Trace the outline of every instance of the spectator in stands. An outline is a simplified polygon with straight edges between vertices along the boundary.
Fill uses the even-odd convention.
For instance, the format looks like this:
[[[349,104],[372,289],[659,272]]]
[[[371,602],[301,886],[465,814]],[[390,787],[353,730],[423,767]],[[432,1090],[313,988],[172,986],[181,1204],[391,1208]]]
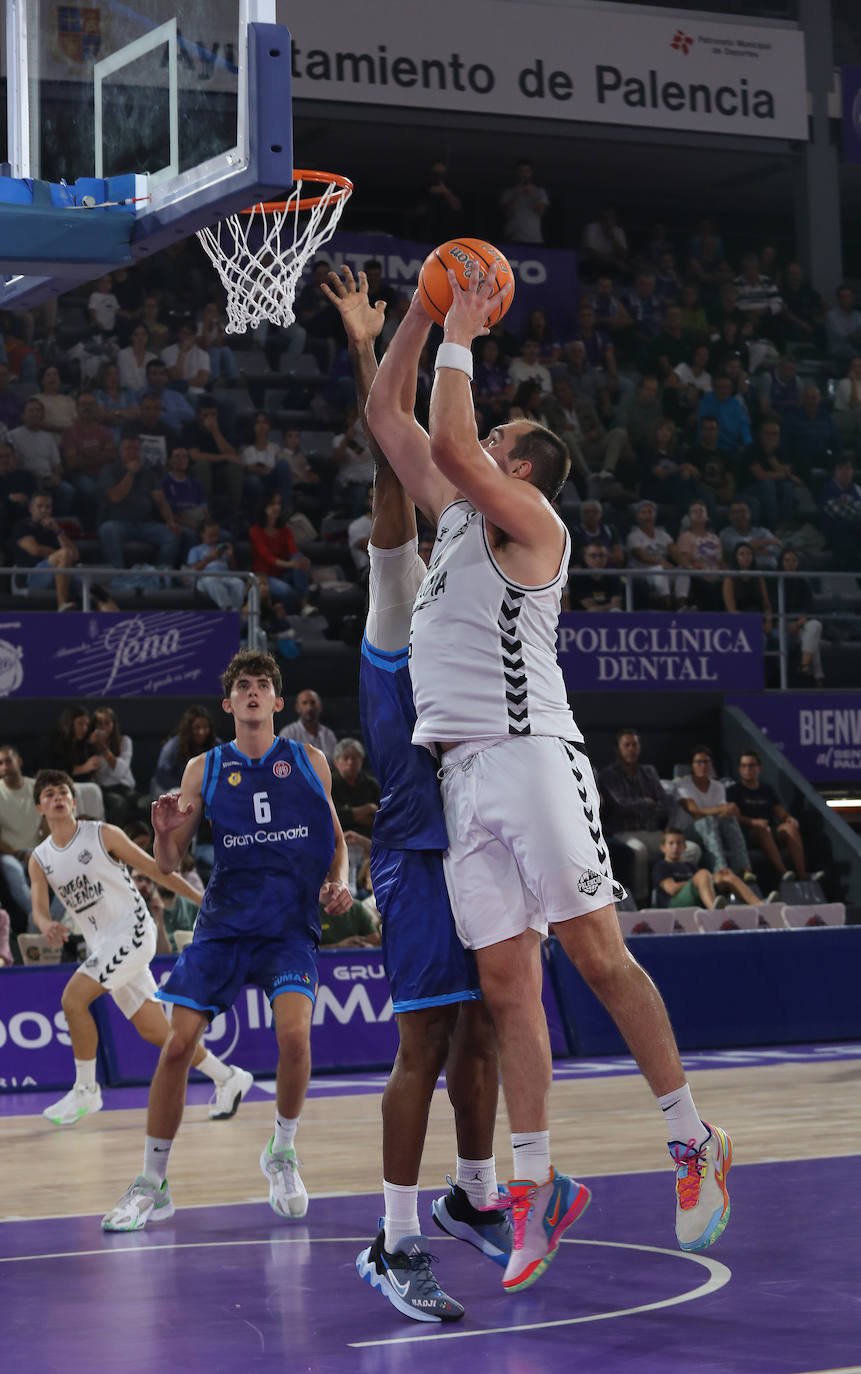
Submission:
[[[542,362],[549,365],[559,360],[561,353],[561,346],[546,310],[535,308],[529,312],[523,337],[533,339],[539,343],[539,355]]]
[[[236,562],[232,545],[223,537],[218,521],[206,517],[201,523],[199,530],[200,542],[191,548],[186,559],[187,565],[196,571],[210,574],[236,571]],[[223,611],[241,611],[246,599],[245,580],[241,577],[219,577],[207,575],[196,579],[196,587]]]
[[[60,443],[64,469],[75,488],[79,510],[82,503],[91,517],[96,514],[99,473],[105,465],[115,459],[116,451],[112,431],[106,426],[98,421],[96,399],[92,392],[82,392],[79,397],[77,419],[64,432]]]
[[[343,334],[339,315],[322,291],[322,285],[328,281],[330,264],[323,259],[318,259],[311,265],[311,275],[306,285],[299,291],[295,307],[297,320],[306,332],[309,349],[321,357],[327,371],[334,356],[336,339],[340,344]]]
[[[746,882],[756,881],[743,832],[738,820],[738,808],[726,799],[726,787],[713,777],[713,755],[707,746],[699,746],[693,752],[691,758],[691,773],[679,779],[676,787],[677,797],[682,808],[694,820],[693,828],[715,870],[728,870],[741,875]]]
[[[582,556],[587,544],[598,544],[604,547],[608,554],[608,566],[615,568],[624,567],[625,555],[616,530],[610,525],[603,522],[603,512],[601,503],[593,499],[588,499],[580,505],[579,523],[571,529],[572,549],[572,563],[582,564]]]
[[[234,521],[242,506],[243,492],[243,460],[221,429],[216,403],[206,395],[199,399],[195,421],[183,430],[183,443],[188,449],[193,466],[192,473],[203,485],[209,507],[218,513],[227,524]]]
[[[824,306],[820,295],[805,282],[802,266],[797,262],[790,262],[787,267],[783,289],[784,313],[787,339],[792,342],[812,342],[824,316]]]
[[[683,360],[672,369],[679,380],[680,388],[676,397],[676,403],[683,417],[691,416],[695,422],[699,401],[702,396],[712,390],[712,378],[708,369],[709,353],[708,345],[704,343],[694,346],[690,354],[690,361]]]
[[[821,687],[825,681],[821,655],[822,622],[813,615],[813,594],[807,578],[791,577],[784,581],[784,607],[787,620],[787,630],[791,640],[799,643],[801,651],[801,673],[812,679],[817,687]],[[799,572],[799,560],[797,552],[791,548],[785,548],[781,553],[779,567],[782,572],[795,573]]]
[[[791,520],[796,504],[796,491],[805,484],[794,474],[792,466],[786,459],[781,442],[781,426],[777,418],[765,418],[758,427],[756,440],[740,459],[738,470],[740,496],[769,528],[776,528]]]
[[[507,412],[507,401],[509,378],[507,369],[501,365],[499,343],[494,337],[488,337],[477,341],[478,360],[475,367],[473,394],[475,404],[481,413],[484,425],[488,430],[504,420]]]
[[[663,312],[660,332],[653,339],[648,355],[648,371],[653,372],[664,382],[680,364],[686,363],[692,358],[692,346],[690,338],[683,331],[681,308],[676,304],[671,304],[666,306]]]
[[[656,507],[654,502],[644,499],[635,506],[636,524],[627,535],[628,566],[635,567],[674,569],[676,560],[676,550],[672,538],[665,528],[656,525]],[[634,588],[635,602],[640,605],[648,604],[657,609],[669,610],[673,608],[673,595],[675,580],[663,574],[658,574],[645,578],[636,578]],[[684,577],[682,590],[686,591],[689,579]]]
[[[218,301],[210,300],[204,306],[198,322],[197,342],[201,350],[205,351],[209,359],[211,380],[217,385],[220,381],[231,385],[239,381],[239,371],[234,353],[227,342],[225,332],[225,317],[221,306]]]
[[[383,281],[382,276],[382,263],[375,258],[364,261],[363,268],[366,275],[368,284],[368,299],[371,306],[375,306],[379,301],[384,301],[388,310],[394,307],[397,297],[397,293],[394,288]]]
[[[111,428],[115,444],[119,440],[121,428],[124,424],[139,419],[139,408],[136,393],[121,386],[119,372],[116,362],[108,361],[102,367],[97,385],[94,393],[96,404],[95,420]]]
[[[700,298],[700,291],[696,283],[688,282],[683,285],[679,299],[682,318],[682,327],[691,338],[705,337],[708,333],[709,325],[707,314]]]
[[[117,337],[123,344],[127,341],[135,324],[142,318],[143,289],[139,274],[136,270],[121,266],[112,273],[112,292],[119,304],[116,325]],[[151,347],[154,341],[150,340]]]
[[[699,474],[695,466],[678,457],[676,428],[671,419],[661,419],[656,424],[650,445],[640,451],[640,493],[642,499],[673,506],[681,515],[696,498],[711,504],[711,495],[699,480]]]
[[[621,297],[614,292],[613,277],[605,274],[597,279],[595,290],[584,298],[591,304],[595,314],[595,324],[598,329],[608,331],[612,334],[621,334],[633,327],[633,321]]]
[[[19,396],[9,389],[12,378],[11,371],[6,360],[0,360],[0,422],[9,430],[16,428],[21,422],[23,404]]]
[[[615,276],[626,276],[630,270],[630,256],[627,237],[623,228],[618,224],[616,210],[609,205],[601,210],[597,219],[587,224],[583,231],[581,246],[581,262],[591,277],[609,273]]]
[[[513,396],[518,387],[525,381],[533,381],[539,385],[542,393],[549,393],[553,387],[549,370],[540,360],[540,346],[537,340],[528,338],[523,341],[518,356],[514,358],[508,368],[509,398]]]
[[[41,817],[33,801],[33,778],[22,773],[22,756],[12,744],[3,744],[0,748],[0,869],[10,896],[9,913],[13,930],[17,934],[27,933],[30,909],[30,897],[27,867],[30,854],[41,839]]]
[[[146,364],[146,377],[145,390],[157,394],[161,401],[161,418],[176,434],[184,427],[195,422],[195,411],[186,396],[168,384],[168,371],[163,359],[154,359]]]
[[[178,446],[170,451],[167,462],[167,470],[161,481],[161,489],[177,523],[183,527],[182,538],[187,544],[190,530],[196,533],[207,513],[205,492],[200,481],[189,475],[190,455],[186,448]]]
[[[134,393],[144,390],[149,384],[147,369],[149,363],[157,360],[157,354],[150,348],[148,330],[142,321],[132,329],[129,345],[118,352],[116,360],[119,377],[120,386]]]
[[[118,718],[112,708],[102,706],[96,709],[93,715],[88,740],[98,764],[89,777],[101,788],[107,821],[123,827],[141,810],[149,811],[149,802],[139,795],[132,770],[133,742],[128,735],[121,733]]]
[[[514,243],[543,244],[542,222],[550,203],[546,190],[536,185],[533,179],[533,167],[529,160],[523,159],[516,163],[514,184],[505,189],[500,196],[500,204],[504,213],[503,241]]]
[[[330,504],[329,492],[320,475],[312,465],[302,448],[301,433],[298,428],[292,427],[285,430],[282,457],[290,466],[292,477],[292,492],[296,510],[307,514],[310,518],[318,521]]]
[[[676,552],[680,567],[710,572],[715,575],[692,578],[687,599],[701,610],[718,610],[722,604],[720,572],[723,568],[723,553],[720,539],[711,527],[707,507],[704,501],[694,501],[689,505],[687,517],[687,528],[683,528],[676,540]]]
[[[854,355],[861,350],[861,314],[855,304],[853,288],[844,284],[838,288],[836,295],[836,305],[827,311],[825,318],[826,347],[828,357],[844,366],[848,365]]]
[[[546,425],[547,421],[541,409],[542,399],[541,387],[535,379],[528,379],[520,383],[511,399],[508,418],[513,421],[525,419],[536,424]]]
[[[191,705],[184,711],[176,731],[162,746],[151,784],[151,793],[154,797],[179,789],[185,767],[190,759],[213,748],[222,742],[216,733],[214,721],[208,710],[201,705]]]
[[[285,606],[288,612],[303,611],[314,612],[307,600],[310,560],[298,552],[293,532],[287,527],[280,497],[276,491],[267,500],[249,534],[252,547],[252,570],[267,574],[273,598]]]
[[[834,420],[840,435],[842,446],[854,448],[856,456],[861,455],[861,356],[855,356],[850,361],[847,375],[837,383],[834,400]]]
[[[276,490],[280,495],[283,509],[290,510],[292,502],[293,469],[290,462],[283,456],[279,446],[270,439],[271,427],[266,414],[262,411],[257,413],[254,420],[254,441],[242,450],[241,457],[243,468],[243,496],[246,507],[256,511],[266,497]]]
[[[195,327],[190,323],[182,323],[179,328],[177,341],[162,350],[162,360],[167,369],[168,376],[172,382],[185,382],[189,396],[199,395],[210,381],[210,361],[208,353],[198,345]]]
[[[663,411],[660,398],[660,384],[657,377],[648,373],[641,378],[634,394],[625,401],[622,407],[619,422],[627,431],[629,443],[635,451],[648,442],[656,424],[663,416]]]
[[[323,752],[331,766],[333,762],[337,740],[333,731],[322,722],[323,703],[318,693],[312,689],[302,689],[295,698],[294,705],[296,719],[278,732],[281,737],[295,740],[303,744],[314,746]]]
[[[156,954],[177,953],[178,949],[175,937],[177,931],[192,931],[199,909],[191,900],[158,885],[146,874],[139,870],[132,870],[131,877],[155,922],[157,931]]]
[[[843,448],[840,433],[830,412],[822,402],[821,392],[815,384],[808,384],[803,389],[801,406],[791,414],[787,439],[787,448],[796,471],[803,478],[807,478],[814,467],[829,468]]]
[[[120,303],[113,291],[113,283],[111,274],[105,274],[97,280],[95,288],[90,294],[87,305],[90,322],[94,329],[109,338],[116,330],[116,324]]]
[[[462,211],[462,200],[449,185],[448,170],[445,159],[436,159],[431,165],[416,211],[416,233],[421,240],[433,244],[441,244],[456,236],[461,223]]]
[[[738,294],[738,308],[752,324],[754,333],[758,336],[762,335],[778,339],[783,334],[778,321],[783,312],[783,303],[778,286],[773,279],[760,271],[759,259],[757,253],[746,253],[742,259],[742,272],[734,281]]]
[[[349,515],[354,517],[364,512],[366,501],[366,492],[374,477],[374,463],[366,429],[355,405],[347,406],[344,431],[333,440],[333,457],[337,466],[336,493],[344,502]]]
[[[745,542],[739,542],[734,545],[727,558],[727,567],[741,576],[724,576],[722,593],[725,610],[731,613],[760,613],[763,618],[764,633],[768,636],[773,626],[772,608],[765,579],[757,574],[757,562],[751,545]]]
[[[372,774],[364,769],[365,753],[363,745],[357,739],[345,738],[337,742],[333,752],[332,799],[339,819],[344,830],[355,830],[360,835],[371,838],[374,817],[379,809],[380,795],[379,784]]]
[[[52,363],[44,368],[40,379],[41,389],[35,398],[41,402],[44,414],[43,425],[46,430],[54,435],[61,436],[67,428],[73,424],[77,416],[77,403],[74,397],[62,392],[59,369]]]
[[[725,453],[737,453],[751,443],[751,431],[747,411],[741,399],[732,394],[732,381],[724,374],[714,377],[712,391],[704,395],[699,403],[698,414],[700,424],[706,415],[715,415],[718,421],[718,447]]]
[[[8,433],[8,439],[15,449],[21,468],[33,474],[42,489],[49,491],[52,497],[54,515],[62,518],[70,513],[75,489],[64,480],[61,456],[56,437],[44,427],[44,410],[42,402],[32,396],[24,405],[22,424]]]
[[[568,586],[568,595],[571,611],[622,611],[624,603],[624,582],[618,575],[603,575],[608,565],[608,551],[603,543],[588,543],[583,550],[583,560],[586,570],[571,579]]]
[[[655,290],[655,279],[652,271],[642,270],[636,276],[633,291],[626,296],[625,304],[633,322],[633,327],[625,339],[625,349],[633,359],[642,360],[648,359],[654,341],[661,331],[664,306]]]
[[[99,479],[103,500],[98,531],[105,561],[113,568],[123,568],[125,564],[125,546],[129,540],[140,539],[155,547],[158,565],[168,567],[176,566],[182,529],[168,504],[154,469],[143,466],[139,441],[135,438],[122,438],[120,445],[119,460],[104,468]]]
[[[153,468],[160,479],[166,470],[169,453],[176,441],[176,432],[162,420],[162,399],[157,393],[145,391],[140,395],[140,411],[138,419],[124,427],[123,435],[135,437],[140,441],[141,458],[145,466]]]
[[[162,320],[160,314],[161,308],[158,294],[150,293],[143,297],[141,316],[142,322],[147,329],[150,347],[159,355],[170,340],[170,331],[167,323]]]
[[[721,286],[732,273],[726,262],[721,239],[714,231],[710,221],[705,220],[701,229],[691,240],[690,255],[687,266],[687,273],[699,286],[703,299],[707,304],[716,299]]]
[[[655,271],[655,286],[656,292],[665,305],[678,304],[680,300],[682,288],[682,282],[677,269],[675,251],[669,248],[661,253]]]
[[[641,746],[637,730],[623,727],[616,735],[616,760],[598,773],[598,784],[602,799],[602,817],[605,834],[626,847],[631,853],[633,865],[633,890],[639,906],[647,906],[649,895],[650,863],[657,860],[661,852],[662,836],[670,811],[670,801],[653,766],[640,764]],[[699,860],[700,852],[698,845],[690,844],[686,850],[687,861],[692,862]]]
[[[320,905],[321,948],[364,948],[380,946],[381,934],[378,924],[365,902],[355,899],[343,915],[332,916]]]
[[[833,465],[832,478],[824,484],[819,493],[819,505],[822,516],[822,528],[836,557],[839,568],[848,571],[857,571],[861,564],[861,553],[858,548],[861,535],[861,486],[856,481],[852,458],[841,458]]]
[[[607,431],[593,403],[583,398],[573,398],[570,411],[559,402],[559,397],[566,398],[565,379],[557,379],[554,398],[540,398],[547,412],[543,420],[534,414],[527,417],[549,425],[565,441],[572,458],[572,475],[580,479],[580,486],[590,498],[619,500],[623,495],[620,469],[627,468],[630,451],[625,430],[619,426]],[[566,427],[572,411],[576,427]]]
[[[33,590],[55,590],[58,610],[63,611],[77,609],[76,603],[70,598],[73,590],[78,591],[77,581],[67,571],[56,575],[46,569],[71,569],[79,562],[79,553],[76,544],[65,533],[52,514],[52,503],[50,493],[37,491],[30,498],[27,517],[17,522],[12,531],[14,566],[33,569],[27,576],[27,586]]]
[[[786,355],[782,355],[774,366],[759,374],[756,380],[756,390],[762,417],[783,422],[786,416],[800,407],[802,400],[802,385],[797,375],[797,365],[794,359]]]
[[[706,867],[697,868],[694,863],[686,862],[683,857],[686,842],[684,834],[679,828],[668,828],[663,835],[661,849],[663,856],[653,867],[653,883],[656,907],[663,905],[669,908],[700,907],[710,910],[723,909],[726,905],[726,898],[723,893],[728,891],[739,897],[745,905],[755,905],[757,898],[747,884],[725,865],[711,873]]]
[[[566,346],[566,353],[573,348],[583,353],[592,372],[595,386],[600,398],[602,408],[605,414],[609,414],[610,403],[619,395],[620,383],[612,337],[607,331],[596,329],[594,308],[587,302],[581,305],[578,313],[579,329],[572,342]],[[627,391],[631,389],[628,383]]]
[[[752,320],[746,317],[739,308],[739,295],[738,288],[731,280],[721,285],[717,303],[710,312],[713,327],[717,329],[721,338],[727,346],[739,347],[739,340],[750,338],[753,332]],[[735,331],[727,333],[725,328],[729,325],[735,325]]]
[[[729,564],[732,551],[736,545],[743,542],[750,545],[759,568],[765,570],[775,570],[782,543],[768,528],[752,525],[750,508],[745,501],[734,500],[729,508],[729,524],[719,531],[724,553],[724,559]]]
[[[36,480],[34,476],[20,467],[14,448],[9,442],[0,441],[0,539],[5,543],[13,526],[23,517],[28,508],[29,502],[36,490]]]
[[[760,755],[754,749],[746,749],[740,754],[738,766],[739,781],[729,786],[727,800],[736,806],[740,824],[749,845],[760,849],[782,881],[807,880],[808,870],[798,821],[783,806],[773,788],[761,780],[762,765]],[[792,866],[786,870],[780,852],[779,844],[787,847]],[[815,879],[821,879],[822,874],[813,874]]]

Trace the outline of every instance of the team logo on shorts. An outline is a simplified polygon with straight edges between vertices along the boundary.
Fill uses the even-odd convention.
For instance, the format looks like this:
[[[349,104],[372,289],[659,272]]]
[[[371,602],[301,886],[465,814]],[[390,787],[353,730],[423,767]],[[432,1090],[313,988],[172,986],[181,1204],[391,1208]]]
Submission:
[[[85,849],[79,854],[78,858],[80,863],[86,865],[91,861],[93,856],[90,851]]]
[[[241,772],[235,771],[227,775],[227,781],[230,786],[235,787],[241,782],[242,778]]]
[[[277,760],[273,766],[273,771],[274,775],[280,778],[285,778],[289,776],[291,772],[291,767],[290,763],[284,760]]]
[[[592,870],[586,870],[581,875],[578,881],[578,889],[582,894],[591,896],[596,893],[602,881],[602,875]]]

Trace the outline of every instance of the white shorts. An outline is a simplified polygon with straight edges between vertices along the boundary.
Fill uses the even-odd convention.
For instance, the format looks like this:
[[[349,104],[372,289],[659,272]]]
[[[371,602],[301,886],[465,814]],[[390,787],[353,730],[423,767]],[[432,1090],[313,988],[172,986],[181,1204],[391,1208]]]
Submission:
[[[599,795],[584,745],[549,736],[505,737],[501,739],[460,744],[442,756],[442,791],[449,842],[443,865],[459,938],[467,948],[478,949],[512,938],[530,927],[546,935],[548,923],[557,923],[622,900],[626,892],[613,878],[599,817]]]
[[[157,986],[148,966],[156,953],[156,928],[151,916],[147,914],[136,921],[123,921],[89,946],[88,956],[81,966],[81,972],[98,982],[109,992],[121,1013],[130,1021],[147,1001],[156,1001]]]

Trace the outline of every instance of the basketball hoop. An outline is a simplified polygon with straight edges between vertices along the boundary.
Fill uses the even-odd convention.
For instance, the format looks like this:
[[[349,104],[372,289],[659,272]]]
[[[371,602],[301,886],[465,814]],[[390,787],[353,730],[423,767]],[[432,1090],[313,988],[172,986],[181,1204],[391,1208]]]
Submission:
[[[317,171],[295,170],[293,190],[285,201],[261,203],[229,216],[217,224],[197,231],[197,236],[218,273],[226,293],[227,333],[241,333],[265,321],[288,328],[295,321],[293,306],[297,283],[308,261],[334,233],[344,207],[353,190],[352,182],[344,176]],[[324,189],[319,194],[305,194],[305,183],[321,185]]]

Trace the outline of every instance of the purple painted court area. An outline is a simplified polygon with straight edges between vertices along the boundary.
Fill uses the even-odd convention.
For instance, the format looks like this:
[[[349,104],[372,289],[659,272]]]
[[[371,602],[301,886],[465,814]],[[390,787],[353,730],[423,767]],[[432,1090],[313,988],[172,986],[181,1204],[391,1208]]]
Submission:
[[[89,1374],[95,1366],[119,1374],[182,1370],[222,1374],[309,1370],[317,1374],[438,1374],[473,1364],[513,1374],[563,1369],[614,1374],[798,1374],[851,1367],[861,1356],[861,1307],[857,1286],[859,1160],[835,1159],[738,1167],[730,1174],[734,1215],[720,1244],[697,1260],[675,1250],[672,1226],[672,1175],[643,1174],[595,1179],[593,1203],[538,1284],[521,1296],[506,1296],[500,1288],[501,1269],[435,1230],[430,1248],[440,1257],[435,1269],[441,1282],[468,1310],[462,1323],[424,1326],[403,1318],[354,1274],[355,1255],[371,1236],[379,1203],[376,1197],[312,1198],[307,1222],[278,1222],[264,1203],[180,1210],[171,1221],[137,1236],[104,1236],[95,1217],[5,1223],[0,1229],[0,1287],[3,1293],[3,1368],[33,1374]],[[422,1195],[421,1215],[427,1218],[431,1194]]]

